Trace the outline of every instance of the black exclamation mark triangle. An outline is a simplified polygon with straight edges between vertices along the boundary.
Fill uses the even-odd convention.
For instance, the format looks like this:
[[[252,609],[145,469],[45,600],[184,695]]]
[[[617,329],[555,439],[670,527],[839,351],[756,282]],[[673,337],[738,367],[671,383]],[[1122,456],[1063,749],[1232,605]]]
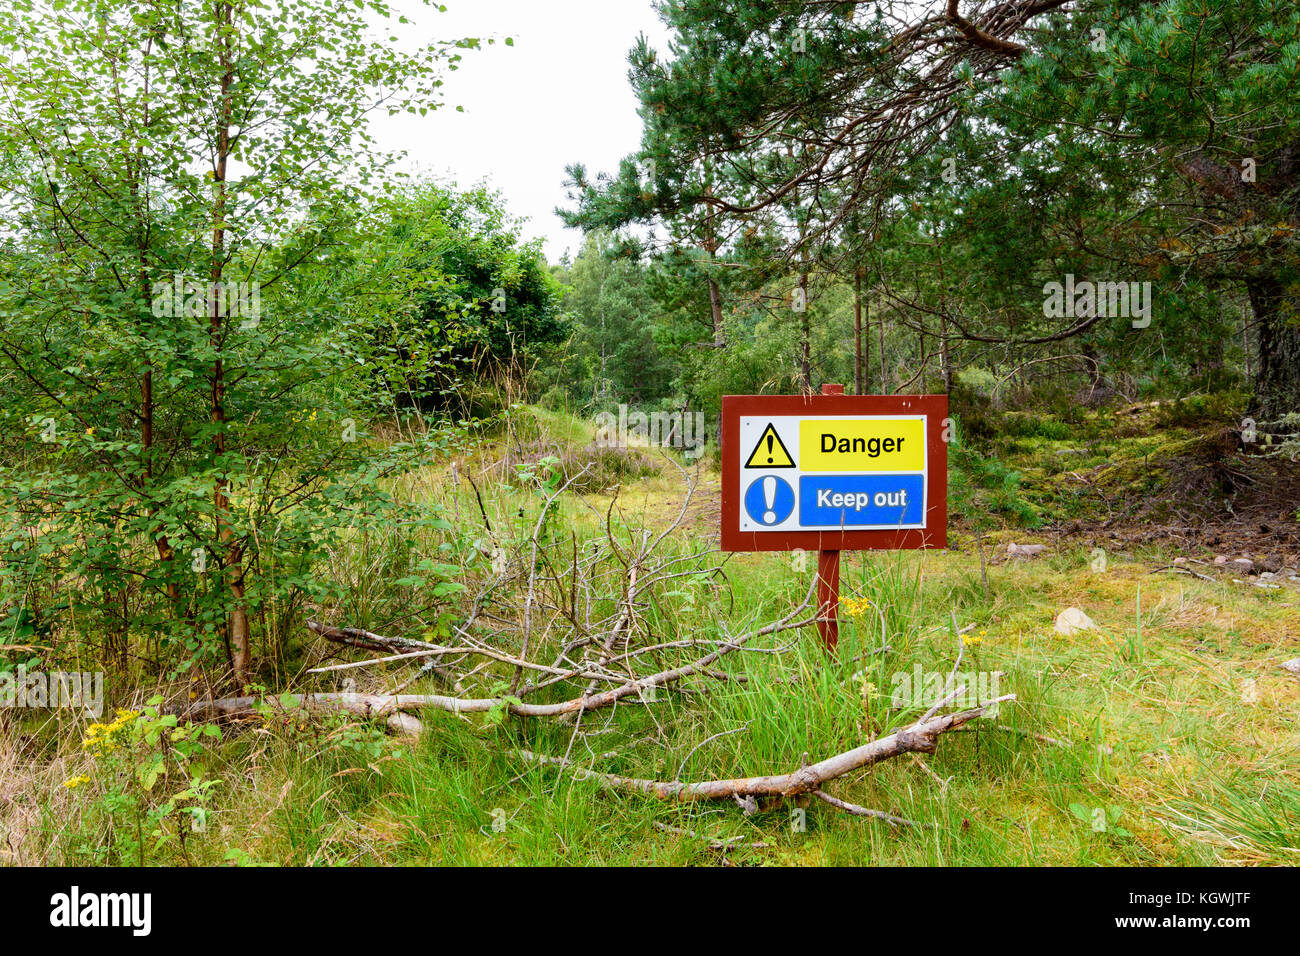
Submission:
[[[794,461],[772,423],[768,423],[745,464],[745,468],[766,468],[775,469],[796,467]]]

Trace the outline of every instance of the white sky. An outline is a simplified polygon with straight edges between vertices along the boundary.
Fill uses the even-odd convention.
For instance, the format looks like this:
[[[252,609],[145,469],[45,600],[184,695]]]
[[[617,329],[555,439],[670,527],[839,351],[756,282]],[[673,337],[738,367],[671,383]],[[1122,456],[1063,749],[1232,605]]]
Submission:
[[[500,191],[511,214],[529,218],[524,235],[544,237],[547,259],[554,263],[566,248],[578,252],[581,232],[565,229],[552,209],[565,203],[563,183],[565,165],[583,161],[591,172],[616,170],[619,159],[639,148],[641,127],[636,100],[627,79],[627,54],[640,32],[657,48],[666,52],[667,34],[647,0],[442,0],[448,11],[441,13],[414,0],[393,0],[393,9],[414,21],[398,35],[415,43],[436,39],[496,36],[496,45],[465,53],[458,71],[446,74],[442,91],[446,106],[425,116],[376,117],[372,127],[380,148],[406,150],[407,167],[468,188],[482,180]],[[501,40],[513,36],[515,46],[507,48]]]

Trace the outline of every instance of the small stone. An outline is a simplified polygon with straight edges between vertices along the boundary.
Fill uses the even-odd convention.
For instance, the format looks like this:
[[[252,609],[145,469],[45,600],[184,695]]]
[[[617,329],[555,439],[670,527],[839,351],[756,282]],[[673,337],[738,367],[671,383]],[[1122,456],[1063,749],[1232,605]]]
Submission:
[[[1300,657],[1283,662],[1280,666],[1284,669],[1300,678]]]
[[[1216,555],[1213,560],[1214,565],[1223,565],[1227,564],[1228,560],[1226,556],[1220,555]]]
[[[1174,558],[1173,563],[1175,565],[1184,565],[1188,563],[1188,558],[1181,556]]]
[[[1250,574],[1254,573],[1255,567],[1254,561],[1249,558],[1244,557],[1235,559],[1231,562],[1234,570],[1239,573]]]
[[[1034,558],[1046,551],[1046,545],[1036,544],[1021,545],[1014,543],[1010,543],[1007,547],[1007,554],[1013,556],[1020,558]]]
[[[1091,629],[1095,629],[1096,625],[1083,611],[1075,607],[1071,607],[1064,610],[1057,615],[1054,626],[1056,633],[1065,636],[1071,636],[1076,633]]]

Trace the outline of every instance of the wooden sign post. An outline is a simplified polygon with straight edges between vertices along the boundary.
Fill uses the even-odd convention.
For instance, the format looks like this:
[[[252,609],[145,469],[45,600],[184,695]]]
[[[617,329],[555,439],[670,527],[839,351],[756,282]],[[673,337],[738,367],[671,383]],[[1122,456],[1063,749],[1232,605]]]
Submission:
[[[842,385],[825,385],[819,396],[723,396],[721,432],[722,475],[721,548],[728,551],[816,550],[818,554],[818,626],[824,642],[833,651],[838,639],[839,559],[842,550],[946,548],[948,396],[844,396]]]
[[[817,588],[818,610],[818,627],[824,643],[829,650],[834,651],[838,642],[838,618],[840,554],[839,550],[818,549],[818,571]],[[822,384],[822,395],[844,395],[844,386],[841,384]]]

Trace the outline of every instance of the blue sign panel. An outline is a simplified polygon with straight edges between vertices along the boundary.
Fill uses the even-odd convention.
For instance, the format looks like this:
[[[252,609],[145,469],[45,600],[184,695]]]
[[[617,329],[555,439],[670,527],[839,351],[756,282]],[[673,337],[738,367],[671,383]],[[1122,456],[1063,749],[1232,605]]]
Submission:
[[[746,492],[744,499],[745,508],[752,520],[761,524],[770,526],[778,524],[786,519],[794,509],[795,499],[794,491],[788,482],[779,477],[770,475],[759,478],[752,482]]]
[[[920,474],[902,475],[876,474],[856,475],[802,475],[799,481],[799,521],[802,526],[846,527],[874,526],[884,528],[922,526],[924,519],[924,476]]]

